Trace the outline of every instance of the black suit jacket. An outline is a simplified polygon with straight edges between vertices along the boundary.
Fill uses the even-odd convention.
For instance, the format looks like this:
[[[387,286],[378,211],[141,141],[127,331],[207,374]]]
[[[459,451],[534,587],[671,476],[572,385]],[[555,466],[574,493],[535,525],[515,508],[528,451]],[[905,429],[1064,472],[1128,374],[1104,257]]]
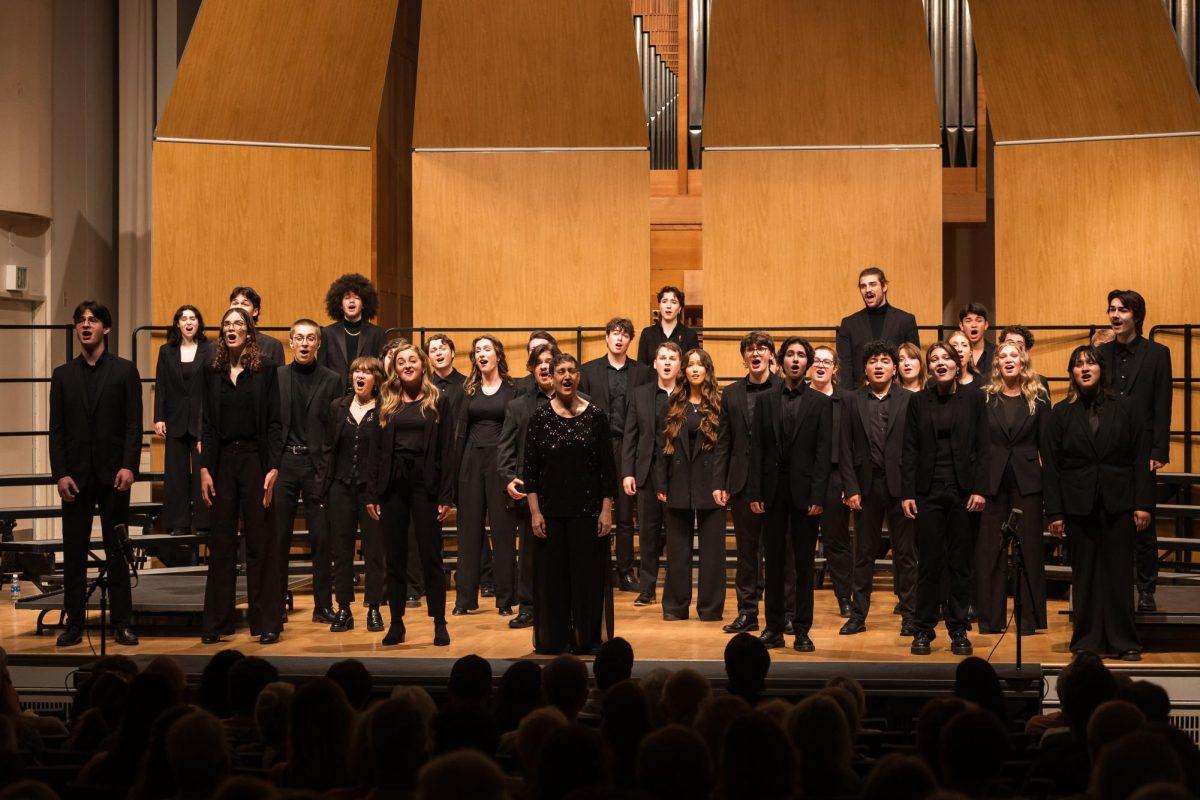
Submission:
[[[350,389],[350,376],[349,371],[350,361],[347,357],[346,344],[341,321],[321,327],[321,346],[318,352],[318,363],[331,370],[341,378],[343,391],[348,393]],[[385,332],[381,327],[369,322],[364,322],[361,326],[358,338],[357,356],[370,356],[379,357],[385,344]]]
[[[727,386],[722,392],[719,430],[714,462],[714,487],[728,492],[732,495],[743,492],[748,481],[752,434],[747,397],[748,378],[742,378]],[[776,375],[767,374],[769,387],[759,398],[776,388],[783,382]]]
[[[238,381],[251,380],[257,427],[257,442],[260,462],[265,473],[278,468],[282,445],[280,413],[279,390],[276,366],[265,362],[257,373],[241,372]],[[222,373],[209,369],[205,375],[205,389],[201,463],[215,480],[220,466],[220,383],[224,378]]]
[[[165,422],[167,426],[167,436],[173,438],[193,437],[198,439],[201,433],[202,410],[204,390],[204,379],[212,359],[212,342],[206,341],[198,344],[194,359],[197,370],[190,385],[184,385],[180,346],[176,344],[163,344],[159,349],[155,375],[154,422]]]
[[[327,427],[331,402],[343,393],[343,386],[338,374],[318,365],[314,374],[314,387],[306,408],[306,417],[302,420],[293,420],[292,415],[292,395],[295,390],[293,378],[293,365],[288,365],[277,370],[277,375],[280,403],[280,452],[276,457],[276,462],[281,459],[283,446],[287,443],[289,432],[294,424],[303,426],[304,438],[309,447],[309,459],[314,470],[320,470],[320,451]]]
[[[630,392],[625,421],[625,429],[622,441],[622,455],[620,469],[620,478],[634,477],[639,489],[652,490],[652,467],[658,443],[660,426],[666,410],[666,397],[658,396],[657,379],[642,385]]]
[[[441,505],[452,505],[455,484],[456,464],[454,453],[454,421],[448,397],[442,396],[438,399],[436,416],[424,417],[422,480],[431,498]],[[377,503],[385,493],[391,480],[395,447],[395,426],[380,424],[379,434],[375,439],[376,452],[368,458],[367,494],[369,503]],[[345,413],[337,415],[340,424],[344,424]]]
[[[608,360],[606,355],[584,363],[580,368],[580,379],[579,390],[587,394],[593,403],[607,415],[611,410],[608,380]],[[656,373],[652,368],[630,357],[626,359],[627,382],[626,413],[628,413],[629,395],[637,386],[656,380]]]
[[[526,431],[533,414],[540,406],[550,403],[550,398],[538,392],[518,396],[508,403],[497,449],[497,466],[499,474],[506,487],[513,479],[523,479]]]
[[[1149,458],[1166,463],[1170,456],[1170,429],[1172,409],[1172,369],[1170,351],[1166,346],[1142,337],[1136,346],[1128,366],[1129,376],[1127,396],[1133,401],[1133,407],[1145,422],[1149,436]],[[1098,349],[1104,364],[1103,375],[1113,391],[1117,391],[1115,380],[1117,376],[1116,342],[1107,342]]]
[[[1011,466],[1018,489],[1022,496],[1043,492],[1043,464],[1052,457],[1049,445],[1049,432],[1051,409],[1048,399],[1038,399],[1033,415],[1025,409],[1015,430],[1010,432],[1006,424],[1001,400],[985,392],[987,455],[982,464],[981,493],[991,499],[998,494],[1006,468]]]
[[[982,391],[963,391],[960,387],[948,401],[952,408],[951,446],[955,477],[960,489],[970,494],[985,494],[983,479],[985,472],[983,466],[989,458],[988,449],[986,410]],[[917,495],[930,491],[936,461],[937,439],[932,410],[937,401],[936,389],[931,387],[914,394],[909,405],[905,435],[902,468],[904,490],[902,495],[903,499],[915,499]]]
[[[694,451],[684,425],[675,440],[672,454],[665,453],[665,430],[661,430],[657,439],[657,449],[653,465],[655,490],[666,495],[667,508],[687,510],[691,509],[702,510],[714,509],[718,507],[711,494],[717,486],[714,480],[716,454],[714,449],[704,449],[705,436],[699,434]]]
[[[831,449],[832,403],[827,396],[807,386],[800,396],[794,435],[790,441],[784,441],[780,427],[783,385],[757,399],[754,418],[751,461],[746,494],[750,501],[760,501],[770,504],[776,496],[784,453],[788,454],[788,475],[792,502],[796,508],[806,509],[811,505],[823,505],[831,464]]]
[[[69,476],[81,490],[95,481],[102,486],[112,486],[119,469],[128,469],[137,475],[140,458],[142,434],[142,401],[140,377],[135,365],[106,351],[98,362],[94,397],[89,398],[85,388],[84,359],[82,355],[56,368],[52,373],[50,395],[49,445],[52,478],[56,481]]]
[[[870,390],[866,387],[842,392],[841,398],[839,442],[840,449],[838,461],[845,498],[860,495],[869,485],[874,470],[868,435],[869,426]],[[888,492],[894,499],[903,497],[904,485],[901,465],[908,420],[909,408],[916,394],[901,388],[898,383],[894,383],[891,390],[893,394],[893,407],[884,447],[884,476]]]
[[[699,336],[696,331],[677,321],[677,326],[673,331],[670,340],[664,335],[660,322],[649,326],[640,331],[638,346],[637,360],[643,364],[649,365],[653,363],[658,347],[667,340],[677,342],[681,350],[681,356],[686,354],[689,350],[700,347]]]
[[[275,338],[268,333],[263,332],[257,334],[257,340],[260,350],[266,360],[277,368],[286,365],[286,359],[283,346],[278,339]]]
[[[1094,436],[1091,430],[1088,409],[1082,402],[1061,401],[1053,407],[1050,429],[1050,447],[1052,455],[1044,477],[1046,514],[1052,522],[1066,515],[1086,515],[1098,507],[1109,513],[1122,513],[1137,510],[1152,511],[1154,506],[1153,481],[1149,468],[1149,436],[1136,407],[1128,397],[1110,396],[1100,407],[1100,427]]]
[[[836,346],[843,374],[849,377],[847,385],[857,387],[862,381],[864,375],[861,354],[862,347],[874,339],[867,309],[863,308],[841,320],[836,335]],[[885,311],[883,329],[879,338],[897,347],[906,341],[921,346],[915,316],[888,303]]]

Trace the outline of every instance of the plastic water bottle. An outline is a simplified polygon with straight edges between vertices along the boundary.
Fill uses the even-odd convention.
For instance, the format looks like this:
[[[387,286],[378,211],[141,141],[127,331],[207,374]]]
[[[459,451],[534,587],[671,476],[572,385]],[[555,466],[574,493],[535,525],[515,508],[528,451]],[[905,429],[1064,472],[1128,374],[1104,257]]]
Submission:
[[[18,573],[13,573],[10,577],[10,597],[12,605],[16,606],[21,597],[21,593]]]

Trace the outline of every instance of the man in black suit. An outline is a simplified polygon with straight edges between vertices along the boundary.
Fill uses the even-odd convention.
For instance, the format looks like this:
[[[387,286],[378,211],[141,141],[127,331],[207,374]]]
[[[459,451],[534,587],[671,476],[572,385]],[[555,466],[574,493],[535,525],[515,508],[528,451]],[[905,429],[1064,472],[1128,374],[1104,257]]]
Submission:
[[[430,360],[433,372],[431,379],[443,394],[455,390],[461,391],[466,377],[454,367],[455,345],[452,339],[444,333],[435,333],[426,340],[425,351]]]
[[[652,364],[657,355],[659,345],[668,341],[676,344],[684,357],[692,349],[700,348],[699,335],[681,322],[684,309],[684,293],[675,286],[664,286],[659,290],[657,297],[659,308],[659,322],[646,327],[640,332],[637,359],[642,364]]]
[[[258,328],[261,305],[261,298],[259,294],[252,286],[236,286],[231,291],[229,297],[230,307],[240,308],[248,312],[256,329]],[[286,362],[284,351],[280,341],[264,331],[258,331],[258,346],[260,351],[270,363],[277,367],[282,367]]]
[[[127,524],[131,487],[136,479],[141,451],[142,407],[140,376],[134,363],[109,353],[106,338],[112,326],[111,314],[104,305],[90,300],[80,303],[73,312],[76,335],[82,351],[78,357],[56,368],[51,377],[49,439],[51,469],[63,506],[64,600],[67,628],[56,640],[61,648],[80,643],[86,618],[87,572],[93,516],[99,508],[105,556],[108,567],[109,596],[115,641],[126,646],[139,643],[131,628],[132,606],[128,564],[122,550],[122,533],[116,528]]]
[[[657,379],[641,385],[630,392],[623,437],[620,470],[623,491],[627,496],[636,498],[638,519],[640,560],[639,577],[639,593],[634,602],[635,607],[655,603],[659,564],[664,542],[664,504],[658,500],[653,480],[653,464],[656,457],[661,425],[665,416],[667,399],[676,388],[682,357],[679,346],[672,342],[665,342],[659,345],[654,361]]]
[[[722,393],[718,439],[716,444],[714,485],[719,487],[714,496],[717,504],[731,507],[737,550],[735,585],[738,603],[738,617],[723,628],[726,633],[758,630],[758,606],[763,587],[761,541],[764,517],[751,511],[750,500],[745,493],[751,456],[752,428],[759,399],[781,384],[782,380],[770,373],[770,365],[776,347],[769,334],[763,331],[752,331],[741,340],[740,351],[747,368],[747,375],[726,387]],[[794,585],[789,594],[794,597]]]
[[[1129,397],[1145,426],[1150,443],[1150,469],[1153,474],[1168,463],[1170,455],[1170,428],[1172,409],[1172,367],[1169,349],[1162,344],[1148,340],[1142,336],[1146,310],[1145,300],[1138,292],[1131,290],[1113,290],[1108,295],[1108,314],[1115,339],[1098,347],[1103,363],[1103,374],[1110,390],[1116,394]],[[1135,543],[1138,595],[1138,612],[1152,612],[1156,610],[1155,594],[1158,571],[1158,549],[1154,523],[1138,532]]]
[[[847,389],[857,386],[863,380],[863,366],[862,349],[868,342],[885,341],[895,348],[904,342],[910,342],[919,347],[920,343],[915,317],[911,314],[889,304],[887,299],[888,283],[883,271],[877,267],[870,267],[859,273],[858,287],[864,303],[863,309],[842,319],[837,331],[836,343],[839,359],[848,371]]]
[[[632,320],[614,317],[606,325],[605,343],[607,351],[605,355],[584,363],[580,368],[580,390],[602,411],[608,415],[615,463],[620,464],[629,394],[637,387],[651,381],[656,377],[653,369],[629,357],[627,352],[634,333]],[[635,591],[637,586],[633,575],[634,559],[633,535],[634,531],[634,498],[617,488],[614,504],[616,555],[619,590],[630,592]]]
[[[371,322],[378,310],[378,294],[371,281],[361,274],[352,273],[341,276],[332,283],[325,298],[327,315],[335,322],[322,328],[318,362],[321,366],[331,370],[342,379],[344,393],[350,393],[350,364],[359,356],[380,356],[385,342],[384,330]]]
[[[766,626],[759,637],[768,648],[782,647],[785,621],[784,578],[789,542],[796,575],[794,630],[794,650],[811,653],[815,647],[809,635],[814,616],[814,564],[819,518],[823,510],[831,461],[832,403],[825,395],[806,385],[805,380],[814,351],[806,339],[792,336],[782,342],[778,359],[784,384],[766,393],[756,403],[747,491],[752,513],[766,515],[764,530],[766,585]]]
[[[901,468],[908,407],[914,395],[895,384],[898,356],[894,345],[877,340],[864,346],[860,368],[865,370],[866,386],[843,394],[840,426],[841,450],[839,461],[846,504],[857,516],[850,616],[839,632],[842,636],[865,632],[873,586],[874,564],[886,517],[893,557],[895,587],[902,619],[901,636],[913,636],[915,631],[917,561],[914,527],[902,510],[903,485]]]
[[[312,559],[314,605],[312,621],[330,625],[335,621],[332,606],[332,548],[318,475],[324,433],[328,425],[332,401],[344,393],[342,375],[319,364],[319,352],[323,349],[321,328],[312,319],[301,319],[293,323],[289,335],[289,346],[293,354],[292,363],[277,370],[280,403],[281,439],[282,448],[277,458],[279,471],[275,486],[277,537],[281,584],[278,588],[279,603],[283,603],[286,597],[289,556],[297,506],[302,497]]]
[[[982,378],[982,384],[988,384],[990,377],[996,346],[986,339],[985,335],[989,327],[989,311],[982,303],[972,302],[963,307],[959,313],[959,329],[967,338],[971,346],[971,357],[978,373]]]

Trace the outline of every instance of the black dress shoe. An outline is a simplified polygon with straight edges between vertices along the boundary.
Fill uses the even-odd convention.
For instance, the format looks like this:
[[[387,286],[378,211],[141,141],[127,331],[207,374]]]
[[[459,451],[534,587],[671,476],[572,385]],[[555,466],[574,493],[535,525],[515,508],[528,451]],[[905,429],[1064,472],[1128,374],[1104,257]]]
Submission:
[[[378,605],[371,605],[368,607],[367,620],[367,630],[371,632],[382,632],[385,628],[381,613]]]
[[[445,621],[434,623],[434,635],[433,644],[436,646],[448,646],[451,640],[448,631]]]
[[[931,643],[934,638],[934,633],[927,631],[920,631],[915,634],[910,647],[910,652],[914,655],[931,655]]]
[[[268,645],[278,643],[280,640],[280,634],[277,632],[263,632],[259,637],[259,643],[263,645]]]
[[[676,614],[672,612],[663,611],[663,621],[682,621],[687,619],[687,616],[681,616]]]
[[[867,627],[865,621],[851,618],[839,630],[839,635],[856,635],[867,631]]]
[[[634,592],[638,590],[638,585],[631,573],[622,573],[618,579],[618,590],[622,592]]]
[[[207,645],[217,644],[221,642],[222,638],[220,634],[206,633],[202,635],[201,640],[202,644]]]
[[[839,616],[845,619],[851,618],[852,610],[852,606],[849,600],[839,600]]]
[[[469,611],[465,608],[455,606],[452,610],[452,616],[461,616],[468,615]]]
[[[973,654],[973,647],[965,631],[951,633],[951,650],[954,655],[967,656]]]
[[[312,622],[317,623],[331,624],[336,620],[336,615],[330,607],[315,607],[312,614]]]
[[[758,618],[745,614],[739,614],[737,618],[731,623],[723,626],[723,631],[727,633],[735,633],[755,631],[759,629]]]
[[[56,647],[69,647],[79,644],[83,638],[83,626],[71,625],[59,635],[56,640]]]
[[[495,597],[495,589],[494,585],[485,585],[481,587],[480,592],[481,596],[487,598],[491,598]]]
[[[503,617],[512,616],[514,613],[511,606],[506,606],[498,608],[498,614]]]
[[[784,633],[788,635],[795,635],[794,620],[790,617],[786,617],[785,622]]]
[[[351,610],[343,606],[336,614],[334,622],[330,626],[330,631],[337,633],[346,632],[354,628],[354,619]]]
[[[916,635],[916,626],[909,618],[902,621],[900,629],[900,635],[903,637],[911,637]]]
[[[521,612],[515,617],[509,621],[508,626],[512,629],[519,629],[531,627],[534,622],[532,614],[529,612]]]
[[[415,608],[420,606],[421,598],[421,594],[414,592],[409,592],[406,598],[406,606],[409,608]]]
[[[760,635],[759,638],[766,648],[771,649],[783,647],[785,643],[783,634],[769,629],[764,629]]]
[[[646,606],[654,604],[656,601],[656,595],[651,592],[641,592],[634,601],[634,606]]]
[[[1137,611],[1141,613],[1153,613],[1157,611],[1157,607],[1155,597],[1153,593],[1139,592],[1137,607]]]
[[[114,638],[116,642],[124,646],[137,646],[140,640],[129,626],[119,626],[115,629]]]
[[[795,639],[793,645],[793,649],[799,652],[815,652],[815,646],[807,634],[800,632],[795,635]]]
[[[404,642],[406,631],[403,621],[394,621],[382,641],[383,645],[388,646],[400,644]]]
[[[1118,656],[1121,661],[1133,662],[1142,661],[1142,656],[1141,651],[1132,649],[1121,652]]]

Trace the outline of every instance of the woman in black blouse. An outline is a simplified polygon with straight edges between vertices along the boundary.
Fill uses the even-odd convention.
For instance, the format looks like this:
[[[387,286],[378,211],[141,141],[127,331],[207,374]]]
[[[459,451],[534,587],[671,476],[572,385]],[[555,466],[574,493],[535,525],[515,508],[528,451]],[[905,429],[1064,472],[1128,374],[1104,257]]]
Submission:
[[[551,363],[555,394],[550,404],[537,410],[530,421],[525,446],[524,479],[534,539],[534,642],[537,653],[558,654],[569,648],[577,654],[597,653],[602,640],[612,637],[612,596],[607,574],[610,562],[613,492],[617,482],[607,415],[577,394],[579,376],[577,359],[560,352]]]
[[[406,631],[403,619],[406,607],[409,528],[413,529],[423,576],[428,613],[434,624],[433,645],[444,646],[450,644],[445,615],[445,583],[440,546],[441,526],[451,508],[453,484],[452,456],[452,422],[448,398],[431,382],[431,366],[425,352],[405,340],[388,349],[393,353],[392,367],[381,389],[378,413],[379,432],[376,457],[371,459],[371,474],[368,479],[368,513],[380,521],[386,548],[387,592],[392,624],[381,643],[388,646],[404,642]]]
[[[457,404],[455,462],[458,466],[456,500],[458,511],[458,561],[454,615],[466,614],[478,607],[482,555],[485,542],[485,520],[489,523],[492,539],[496,605],[501,616],[510,616],[515,599],[516,555],[516,520],[508,506],[506,486],[498,471],[497,448],[507,405],[517,395],[509,374],[503,344],[491,335],[482,335],[472,341],[471,370]]]
[[[378,453],[377,395],[384,380],[383,364],[377,358],[362,356],[354,359],[349,368],[353,394],[339,398],[332,403],[321,459],[322,474],[318,479],[324,497],[328,525],[333,541],[333,574],[338,611],[329,629],[333,632],[343,632],[353,629],[354,577],[354,558],[356,533],[361,524],[365,543],[378,541],[378,521],[367,512],[365,493],[370,471],[370,459]],[[366,588],[368,609],[367,630],[377,632],[383,630],[380,606],[382,600],[380,588],[369,583]]]
[[[155,375],[154,432],[165,438],[164,459],[164,525],[171,533],[185,534],[192,530],[208,532],[210,513],[200,496],[200,442],[204,382],[202,373],[205,365],[211,360],[211,344],[205,339],[203,316],[195,306],[183,305],[176,310],[165,343],[159,350]]]

